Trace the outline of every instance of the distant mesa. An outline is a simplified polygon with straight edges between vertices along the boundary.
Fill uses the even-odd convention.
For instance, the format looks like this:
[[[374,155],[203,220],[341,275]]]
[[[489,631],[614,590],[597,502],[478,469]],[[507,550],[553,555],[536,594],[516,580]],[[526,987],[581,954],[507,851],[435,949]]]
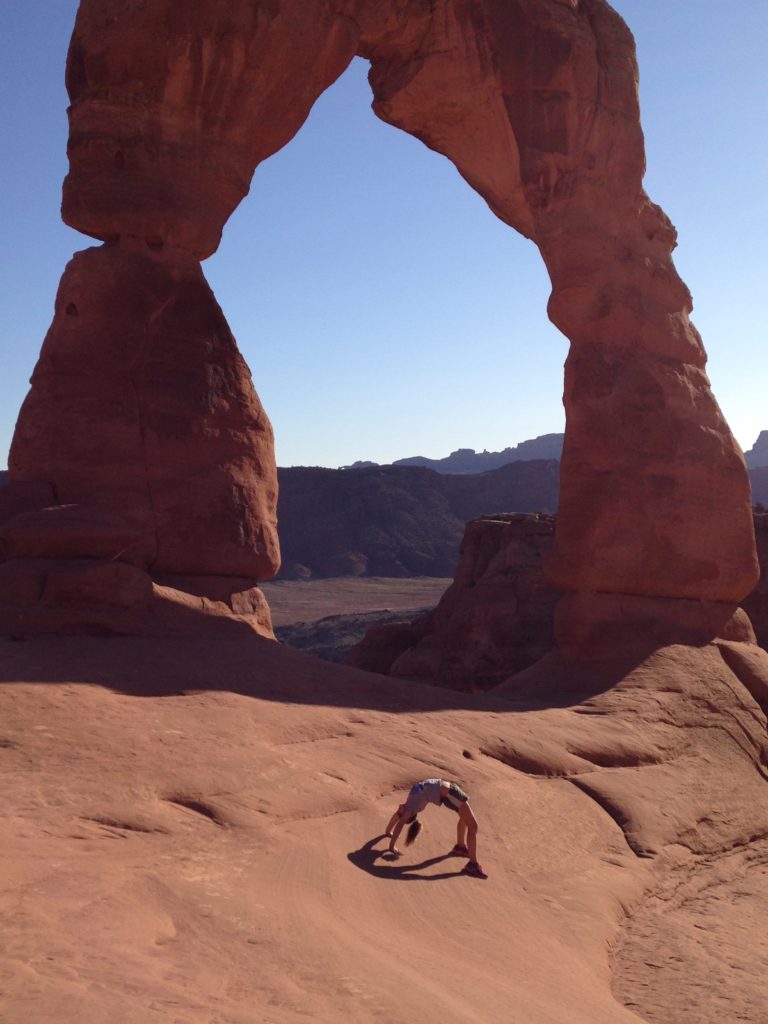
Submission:
[[[430,469],[442,474],[451,475],[474,474],[490,471],[514,462],[534,460],[561,460],[564,433],[550,433],[527,440],[498,452],[490,452],[486,450],[479,452],[469,448],[457,449],[448,456],[441,459],[433,459],[422,456],[407,457],[395,461],[390,465],[399,466],[413,466]],[[358,461],[341,469],[357,469],[373,467],[379,464],[369,461]],[[768,463],[768,447],[765,461]]]
[[[559,463],[554,460],[532,460],[503,466],[486,473],[448,475],[417,466],[398,465],[363,467],[353,472],[309,467],[280,468],[278,517],[283,558],[282,580],[355,576],[405,577],[416,576],[452,577],[466,521],[495,512],[556,512],[558,505]]]
[[[544,459],[560,461],[564,437],[563,433],[551,433],[527,440],[498,452],[477,452],[472,449],[459,449],[442,459],[434,459],[418,456],[398,460],[392,465],[407,465],[428,468],[444,474],[469,474],[486,472],[514,462]]]

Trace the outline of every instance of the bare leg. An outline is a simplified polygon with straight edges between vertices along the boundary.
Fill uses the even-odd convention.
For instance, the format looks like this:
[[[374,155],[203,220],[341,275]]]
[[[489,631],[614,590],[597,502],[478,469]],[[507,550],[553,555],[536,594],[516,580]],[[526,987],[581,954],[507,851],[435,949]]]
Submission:
[[[468,832],[467,846],[469,859],[471,861],[477,861],[477,847],[476,845],[477,825],[475,822],[474,827],[470,826]]]
[[[476,839],[478,828],[478,824],[472,811],[468,804],[466,803],[461,806],[459,813],[460,818],[459,823],[459,828],[463,825],[466,835],[466,845],[468,849],[468,854],[470,861],[477,861],[477,848]]]
[[[457,823],[457,837],[456,842],[457,846],[466,846],[467,842],[467,833],[468,827],[466,821],[465,823],[460,816]]]

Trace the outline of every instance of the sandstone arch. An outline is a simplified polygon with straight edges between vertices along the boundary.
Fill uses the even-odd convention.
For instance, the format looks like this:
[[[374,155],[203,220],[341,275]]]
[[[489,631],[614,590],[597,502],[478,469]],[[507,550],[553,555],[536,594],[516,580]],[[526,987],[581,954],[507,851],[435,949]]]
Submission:
[[[82,0],[69,53],[70,169],[64,188],[64,221],[105,243],[75,257],[62,281],[53,322],[17,426],[9,464],[13,480],[50,479],[60,499],[119,509],[141,526],[144,563],[157,572],[269,578],[277,564],[274,463],[270,428],[197,261],[215,252],[224,222],[246,193],[256,165],[291,140],[319,95],[358,54],[370,60],[375,113],[447,156],[501,219],[537,243],[553,283],[548,315],[572,342],[565,373],[566,438],[557,544],[549,574],[565,591],[735,604],[758,580],[745,464],[709,389],[702,343],[689,318],[691,299],[671,260],[676,231],[643,191],[644,151],[637,97],[637,72],[632,35],[605,0],[201,0],[190,6],[168,0]],[[191,478],[199,489],[197,500],[189,500]]]

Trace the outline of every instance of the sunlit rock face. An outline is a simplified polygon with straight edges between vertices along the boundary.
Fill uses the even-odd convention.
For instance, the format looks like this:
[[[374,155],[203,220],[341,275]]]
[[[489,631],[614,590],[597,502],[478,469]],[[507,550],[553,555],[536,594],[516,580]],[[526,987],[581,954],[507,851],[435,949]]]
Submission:
[[[81,301],[62,297],[14,442],[10,471],[14,479],[43,478],[65,492],[96,458],[93,483],[78,483],[78,496],[100,505],[128,507],[141,523],[156,523],[158,566],[186,573],[269,575],[276,564],[271,438],[267,421],[244,391],[246,375],[232,345],[220,375],[202,352],[227,330],[194,265],[216,250],[224,223],[247,191],[256,165],[291,140],[319,96],[358,54],[370,59],[375,113],[447,156],[502,220],[537,243],[553,283],[548,315],[572,342],[565,373],[566,432],[557,536],[548,572],[563,591],[736,603],[753,588],[758,575],[745,464],[710,391],[701,341],[689,318],[691,299],[671,260],[676,231],[643,190],[644,159],[633,36],[604,0],[434,0],[203,0],[183,6],[172,0],[82,0],[69,53],[70,171],[64,186],[63,219],[109,246],[76,259],[61,288],[83,287]],[[142,395],[151,395],[149,433],[135,410],[121,417],[98,396],[121,388],[105,354],[113,346],[139,349],[142,330],[151,341],[136,366]],[[199,540],[223,507],[224,524],[205,545]],[[103,487],[110,461],[121,483]],[[190,495],[207,474],[201,502]],[[158,486],[166,497],[146,510]],[[64,322],[70,301],[79,312]]]
[[[136,526],[142,535],[144,563],[155,572],[270,577],[278,564],[274,506],[277,485],[271,428],[224,318],[195,258],[177,249],[154,253],[128,239],[78,253],[66,270],[59,289],[54,320],[32,378],[32,388],[19,417],[9,465],[14,479],[53,479],[60,503],[87,503],[113,508]]]

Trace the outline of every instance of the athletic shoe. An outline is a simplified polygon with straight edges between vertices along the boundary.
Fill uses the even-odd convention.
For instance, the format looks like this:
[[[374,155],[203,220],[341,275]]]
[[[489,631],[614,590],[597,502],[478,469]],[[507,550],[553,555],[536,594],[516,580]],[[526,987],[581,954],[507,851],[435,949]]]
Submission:
[[[468,856],[468,848],[463,845],[456,844],[451,851],[449,855],[458,856]]]
[[[471,876],[487,880],[488,876],[483,870],[480,864],[475,861],[469,861],[462,871]]]

